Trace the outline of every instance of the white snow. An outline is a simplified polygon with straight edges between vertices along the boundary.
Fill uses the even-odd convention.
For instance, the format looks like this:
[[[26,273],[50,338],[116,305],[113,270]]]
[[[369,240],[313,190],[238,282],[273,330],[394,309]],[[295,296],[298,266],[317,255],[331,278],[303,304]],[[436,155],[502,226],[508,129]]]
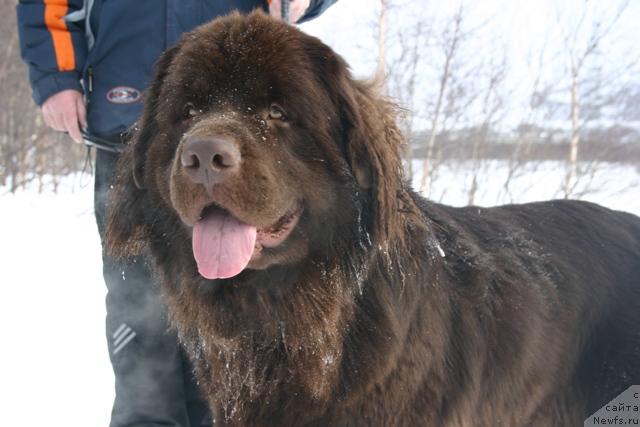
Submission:
[[[562,186],[566,175],[565,163],[554,161],[525,164],[515,173],[507,193],[504,186],[509,171],[507,161],[483,161],[476,169],[478,176],[478,190],[473,204],[480,206],[494,206],[499,204],[520,203],[563,198]],[[640,215],[640,165],[636,166],[602,162],[596,165],[580,165],[581,169],[589,168],[588,172],[581,176],[575,190],[576,198],[601,204],[612,209],[626,211]],[[474,172],[473,162],[445,162],[437,168],[432,188],[427,196],[432,200],[456,206],[464,206],[468,204],[470,190]],[[421,161],[414,160],[412,165],[414,173],[413,184],[415,188],[420,188],[423,165]]]
[[[93,213],[92,178],[76,176],[66,179],[59,194],[38,194],[35,189],[12,194],[0,186],[0,328],[2,340],[0,355],[0,397],[2,401],[0,424],[6,426],[42,426],[79,427],[107,425],[114,395],[112,374],[104,334],[104,299],[106,291],[101,272],[101,251]]]

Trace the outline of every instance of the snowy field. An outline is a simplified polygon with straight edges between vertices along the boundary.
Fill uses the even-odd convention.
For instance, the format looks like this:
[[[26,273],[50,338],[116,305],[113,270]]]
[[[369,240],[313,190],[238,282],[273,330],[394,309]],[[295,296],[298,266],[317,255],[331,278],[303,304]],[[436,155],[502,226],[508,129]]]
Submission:
[[[524,164],[513,171],[509,185],[505,186],[509,173],[509,167],[505,161],[484,161],[476,166],[471,162],[458,162],[444,163],[435,170],[433,187],[425,196],[432,200],[456,206],[464,206],[469,204],[469,194],[475,174],[478,182],[473,205],[492,206],[513,203],[522,203],[563,198],[564,194],[562,190],[566,174],[565,164],[561,162],[551,161]],[[597,203],[615,210],[622,210],[640,215],[640,165],[633,166],[602,162],[597,164],[580,164],[578,169],[584,171],[579,176],[573,192],[576,198]],[[422,162],[414,161],[412,166],[414,175],[413,183],[415,188],[420,188],[422,167]]]
[[[113,396],[113,380],[103,333],[105,288],[101,276],[100,247],[92,210],[92,177],[77,175],[66,178],[58,194],[38,194],[35,189],[12,194],[0,187],[0,226],[2,267],[0,273],[0,321],[3,343],[0,359],[0,393],[2,397],[2,426],[34,426],[39,425],[69,427],[93,425],[107,425]],[[610,165],[594,177],[593,184],[601,186],[600,190],[592,192],[585,198],[611,207],[640,214],[640,174],[636,168]],[[555,197],[564,172],[555,163],[543,163],[516,180],[513,191],[517,201],[541,200]],[[437,198],[451,204],[465,205],[471,172],[468,164],[453,164],[440,170],[433,191]],[[478,195],[479,204],[491,205],[499,201],[508,201],[501,186],[506,172],[505,165],[493,162],[485,166],[492,179],[481,180]]]
[[[74,427],[107,425],[113,397],[113,382],[104,335],[104,307],[105,287],[101,274],[101,251],[93,214],[92,178],[75,176],[65,180],[59,194],[39,194],[35,191],[26,191],[13,195],[0,188],[0,260],[0,325],[3,343],[0,355],[0,395],[2,399],[1,426],[37,426]]]

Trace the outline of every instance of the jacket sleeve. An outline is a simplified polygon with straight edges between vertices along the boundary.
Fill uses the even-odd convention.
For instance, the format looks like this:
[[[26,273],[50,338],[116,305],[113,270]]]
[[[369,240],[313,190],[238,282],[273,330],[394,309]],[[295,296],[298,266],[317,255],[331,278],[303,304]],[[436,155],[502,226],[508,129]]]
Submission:
[[[39,105],[52,95],[66,89],[74,89],[82,91],[80,79],[87,51],[83,19],[67,19],[72,13],[76,16],[80,16],[84,13],[83,6],[83,0],[20,0],[16,10],[21,52],[22,57],[29,67],[29,77],[34,101]]]
[[[315,18],[319,16],[327,9],[338,0],[310,0],[310,4],[309,7],[303,16],[298,20],[298,24],[308,21]]]

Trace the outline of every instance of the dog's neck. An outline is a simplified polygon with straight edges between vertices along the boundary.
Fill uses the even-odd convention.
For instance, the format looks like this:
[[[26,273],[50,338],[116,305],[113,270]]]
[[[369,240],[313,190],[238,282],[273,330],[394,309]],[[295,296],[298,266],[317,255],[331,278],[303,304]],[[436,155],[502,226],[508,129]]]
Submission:
[[[397,317],[399,312],[410,316],[411,310],[397,310],[399,306],[415,304],[415,285],[420,278],[406,275],[405,271],[416,271],[415,266],[404,265],[414,259],[404,259],[398,254],[405,253],[404,242],[398,239],[381,242],[368,238],[349,253],[334,250],[333,257],[319,261],[311,258],[293,274],[290,270],[279,274],[258,272],[241,277],[244,281],[251,277],[263,287],[268,286],[264,292],[257,292],[250,298],[236,298],[239,294],[216,295],[199,290],[190,267],[158,262],[157,268],[169,266],[170,270],[160,271],[160,279],[172,313],[172,321],[195,366],[200,385],[214,400],[210,402],[229,423],[241,425],[257,419],[290,420],[292,425],[319,418],[339,402],[347,402],[353,394],[382,381],[402,349],[409,319]],[[398,214],[399,223],[393,226],[402,233],[424,233],[412,208],[409,213]],[[240,294],[246,282],[222,286],[236,286]],[[389,286],[369,286],[369,282],[385,283]],[[285,409],[293,407],[300,411],[295,413]],[[190,249],[175,247],[170,252]],[[203,288],[212,286],[202,281]],[[223,297],[232,297],[222,303]]]
[[[224,337],[214,332],[219,325],[212,325],[213,318],[202,314],[209,310],[204,299],[202,308],[184,305],[179,294],[169,295],[169,301],[180,336],[190,355],[206,395],[215,397],[211,403],[229,423],[241,424],[258,419],[290,420],[293,425],[305,419],[316,420],[341,401],[348,401],[352,394],[382,380],[402,346],[408,320],[398,318],[394,307],[411,298],[415,277],[408,277],[402,272],[409,271],[396,254],[394,244],[378,244],[375,249],[367,251],[371,257],[358,266],[347,266],[342,262],[327,266],[309,265],[309,270],[322,273],[312,276],[302,273],[298,276],[308,281],[302,285],[290,284],[284,301],[274,302],[265,297],[256,303],[271,318],[232,337]],[[370,281],[387,282],[389,287],[383,288],[368,286]],[[299,409],[300,413],[286,412],[291,407]],[[346,290],[343,283],[354,284]],[[270,282],[268,286],[286,286]],[[318,281],[310,286],[309,280]],[[192,303],[195,298],[185,298]]]
[[[194,365],[206,395],[215,397],[211,403],[230,424],[247,425],[249,420],[266,419],[290,420],[292,425],[299,423],[300,419],[317,418],[335,397],[336,384],[343,356],[344,337],[348,322],[352,319],[354,298],[351,290],[342,288],[345,273],[338,268],[327,267],[319,277],[298,276],[319,281],[314,287],[322,292],[308,292],[308,282],[301,286],[294,284],[268,283],[268,286],[287,287],[286,301],[269,301],[268,296],[259,296],[253,307],[259,320],[250,329],[238,330],[235,336],[223,336],[219,331],[220,325],[214,317],[197,315],[208,311],[205,300],[201,307],[186,306],[178,294],[168,295],[175,325]],[[292,400],[306,404],[294,406],[305,410],[296,414],[284,411]],[[193,297],[183,300],[193,302]],[[315,270],[319,266],[308,266]]]

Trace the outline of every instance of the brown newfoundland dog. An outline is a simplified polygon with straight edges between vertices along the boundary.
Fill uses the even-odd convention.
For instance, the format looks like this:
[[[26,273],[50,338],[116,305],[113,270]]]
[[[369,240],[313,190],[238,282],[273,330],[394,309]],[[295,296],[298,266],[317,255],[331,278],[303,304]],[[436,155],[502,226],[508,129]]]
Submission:
[[[149,252],[179,336],[195,365],[197,378],[221,425],[512,426],[574,426],[632,384],[640,384],[640,218],[585,202],[560,201],[489,208],[452,208],[427,201],[411,190],[403,175],[400,154],[404,141],[396,124],[394,107],[367,85],[353,80],[344,61],[317,39],[257,12],[248,16],[232,15],[197,28],[162,56],[137,129],[121,162],[109,220],[110,251],[122,257]]]

